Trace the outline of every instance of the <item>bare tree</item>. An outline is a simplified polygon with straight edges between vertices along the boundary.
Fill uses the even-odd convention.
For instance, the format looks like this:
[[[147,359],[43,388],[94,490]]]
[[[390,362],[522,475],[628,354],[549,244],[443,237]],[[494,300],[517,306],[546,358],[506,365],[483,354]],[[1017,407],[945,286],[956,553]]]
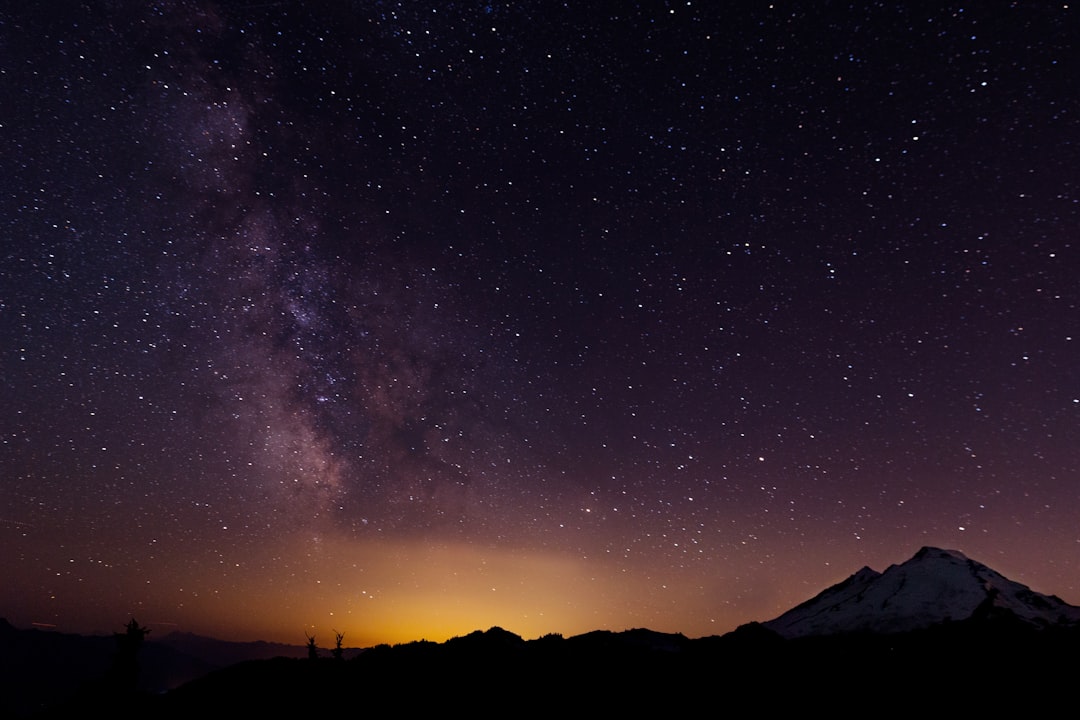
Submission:
[[[335,629],[334,631],[336,638],[335,648],[331,651],[334,659],[339,661],[343,659],[343,649],[342,645],[344,633],[340,633]]]
[[[308,636],[305,630],[305,635],[308,641],[307,643],[308,657],[311,660],[317,660],[319,656],[315,636],[313,635]]]

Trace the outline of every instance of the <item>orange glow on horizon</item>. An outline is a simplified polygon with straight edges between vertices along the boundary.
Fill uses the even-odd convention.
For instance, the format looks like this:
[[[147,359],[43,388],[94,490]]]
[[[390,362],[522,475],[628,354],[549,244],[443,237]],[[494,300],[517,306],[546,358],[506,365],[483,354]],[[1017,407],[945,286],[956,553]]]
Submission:
[[[681,603],[654,601],[656,587],[680,582],[676,572],[660,579],[655,572],[633,572],[608,561],[581,557],[566,551],[504,548],[460,542],[432,544],[425,541],[362,541],[322,536],[313,541],[309,553],[298,551],[293,537],[287,564],[253,559],[249,564],[260,570],[237,569],[233,586],[198,595],[185,591],[181,608],[167,590],[153,599],[148,609],[135,614],[165,618],[178,629],[230,640],[265,640],[302,646],[306,634],[314,634],[321,648],[332,647],[335,632],[344,633],[346,647],[362,647],[425,640],[438,642],[498,625],[529,640],[552,632],[569,636],[599,629],[619,630],[638,627],[697,636],[731,630],[741,619],[719,624],[709,620],[708,597],[702,596],[699,605],[686,607],[686,587],[671,586],[671,598],[682,597]],[[198,577],[176,581],[186,587],[197,587]],[[304,554],[306,566],[297,569],[293,557]],[[259,555],[283,557],[267,546]],[[356,558],[354,563],[343,562],[341,558]]]

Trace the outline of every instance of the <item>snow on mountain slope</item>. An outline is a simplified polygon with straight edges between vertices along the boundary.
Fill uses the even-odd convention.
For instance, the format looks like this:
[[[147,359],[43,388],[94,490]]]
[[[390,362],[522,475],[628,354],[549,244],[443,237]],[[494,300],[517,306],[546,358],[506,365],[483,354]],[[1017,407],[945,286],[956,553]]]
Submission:
[[[1080,623],[1080,607],[1070,605],[1056,597],[1037,593],[956,551],[924,547],[911,560],[890,567],[881,574],[866,567],[846,580],[830,588],[763,625],[788,638],[855,632],[891,633],[922,629],[942,622],[1011,614],[1035,626]]]

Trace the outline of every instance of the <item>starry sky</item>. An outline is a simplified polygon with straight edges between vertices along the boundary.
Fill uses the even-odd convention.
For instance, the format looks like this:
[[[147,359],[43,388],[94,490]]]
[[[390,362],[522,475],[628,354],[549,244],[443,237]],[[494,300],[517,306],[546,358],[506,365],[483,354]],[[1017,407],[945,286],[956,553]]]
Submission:
[[[882,570],[929,544],[957,549],[1034,588],[1080,605],[1080,79],[1077,8],[1061,2],[885,3],[226,1],[10,3],[0,11],[0,617],[75,632],[114,632],[132,615],[159,635],[178,629],[233,639],[302,642],[343,630],[348,645],[440,639],[498,625],[526,637],[639,627],[700,637],[773,617],[866,565]]]

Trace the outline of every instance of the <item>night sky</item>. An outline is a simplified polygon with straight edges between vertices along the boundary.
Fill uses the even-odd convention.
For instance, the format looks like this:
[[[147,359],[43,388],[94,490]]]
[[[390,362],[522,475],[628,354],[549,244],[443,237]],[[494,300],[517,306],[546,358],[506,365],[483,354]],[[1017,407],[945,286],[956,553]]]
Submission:
[[[954,548],[1035,589],[1080,605],[1080,82],[1078,9],[1062,2],[889,3],[551,2],[117,2],[7,3],[0,17],[0,617],[75,632],[114,632],[133,616],[160,636],[176,629],[230,638],[304,642],[304,632],[354,645],[450,637],[498,625],[525,637],[640,627],[701,637],[773,617],[859,569],[903,562],[925,544]]]

